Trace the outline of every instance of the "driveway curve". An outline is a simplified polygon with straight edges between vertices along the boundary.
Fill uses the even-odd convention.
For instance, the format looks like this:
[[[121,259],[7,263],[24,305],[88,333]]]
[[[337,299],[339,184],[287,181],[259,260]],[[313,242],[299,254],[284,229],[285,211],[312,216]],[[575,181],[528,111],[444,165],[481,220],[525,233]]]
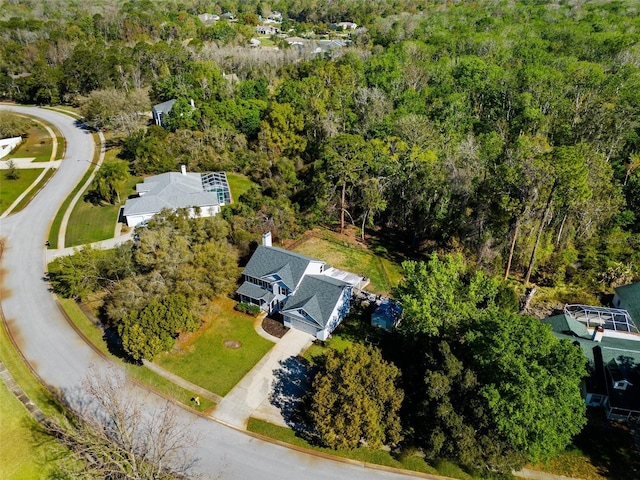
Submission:
[[[95,146],[89,133],[78,126],[75,120],[61,113],[43,109],[0,104],[0,109],[7,109],[39,118],[55,125],[67,140],[66,156],[56,174],[24,210],[0,221],[0,236],[4,241],[4,250],[1,262],[1,306],[7,326],[23,355],[40,378],[50,389],[62,392],[78,392],[82,381],[92,368],[108,370],[112,367],[111,363],[98,355],[84,342],[67,322],[58,307],[44,279],[46,255],[44,245],[51,222],[64,199],[80,180],[90,165],[86,160],[92,160]],[[185,408],[179,408],[179,421],[201,440],[193,446],[198,461],[194,471],[206,478],[241,479],[351,479],[401,479],[409,476],[399,472],[370,468],[361,464],[347,463],[302,452],[258,439],[250,435],[202,417]],[[136,395],[140,397],[151,412],[162,405],[165,399],[137,386]]]

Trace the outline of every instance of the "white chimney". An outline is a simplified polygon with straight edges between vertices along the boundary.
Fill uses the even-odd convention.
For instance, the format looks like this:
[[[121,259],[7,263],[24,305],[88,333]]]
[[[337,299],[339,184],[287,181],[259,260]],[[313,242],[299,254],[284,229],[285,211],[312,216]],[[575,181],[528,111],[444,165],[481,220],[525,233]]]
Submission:
[[[187,174],[186,165],[181,165],[181,173],[182,175],[186,175]]]
[[[270,230],[262,235],[262,245],[267,247],[271,247],[272,245],[272,238]]]
[[[594,330],[592,338],[592,340],[596,342],[600,342],[602,339],[604,335],[604,328],[601,326],[597,326]]]

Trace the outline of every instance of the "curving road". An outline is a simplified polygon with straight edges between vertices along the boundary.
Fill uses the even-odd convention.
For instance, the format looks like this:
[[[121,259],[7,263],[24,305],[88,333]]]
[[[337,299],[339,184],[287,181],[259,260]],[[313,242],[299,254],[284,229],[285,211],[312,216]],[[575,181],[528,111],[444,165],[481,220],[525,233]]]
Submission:
[[[39,376],[51,389],[63,392],[77,392],[90,367],[107,370],[109,362],[96,354],[75,332],[62,315],[43,277],[45,270],[45,254],[44,245],[51,222],[64,199],[80,180],[90,165],[86,160],[93,159],[94,145],[91,135],[76,125],[74,119],[57,112],[36,108],[0,105],[0,109],[8,109],[40,118],[56,126],[66,138],[67,145],[64,160],[57,172],[45,187],[24,210],[0,221],[0,235],[5,241],[1,267],[1,291],[0,300],[7,326],[24,356]],[[198,461],[195,471],[207,478],[242,479],[351,479],[407,479],[406,475],[328,459],[262,441],[244,433],[199,416],[184,408],[179,408],[179,420],[201,439],[194,447]],[[139,388],[137,393],[150,411],[161,406],[165,399]]]

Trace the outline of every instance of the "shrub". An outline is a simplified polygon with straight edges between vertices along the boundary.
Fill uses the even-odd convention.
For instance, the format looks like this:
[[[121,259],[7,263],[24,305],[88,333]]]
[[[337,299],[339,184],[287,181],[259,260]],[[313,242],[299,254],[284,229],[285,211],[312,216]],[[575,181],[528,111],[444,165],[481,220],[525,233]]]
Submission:
[[[241,302],[236,305],[235,309],[240,312],[243,313],[253,316],[255,316],[259,314],[261,310],[259,306],[257,305],[244,302]]]

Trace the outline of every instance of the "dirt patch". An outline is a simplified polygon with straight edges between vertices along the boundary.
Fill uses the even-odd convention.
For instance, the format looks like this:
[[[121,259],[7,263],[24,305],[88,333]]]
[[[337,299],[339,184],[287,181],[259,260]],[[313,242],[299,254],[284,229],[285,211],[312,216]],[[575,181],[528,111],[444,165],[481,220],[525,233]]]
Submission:
[[[240,341],[232,339],[227,339],[222,341],[223,345],[227,348],[234,349],[238,349],[242,347],[242,343]]]
[[[282,338],[289,329],[283,325],[283,323],[279,321],[266,317],[262,320],[262,328],[269,334],[278,338]]]

